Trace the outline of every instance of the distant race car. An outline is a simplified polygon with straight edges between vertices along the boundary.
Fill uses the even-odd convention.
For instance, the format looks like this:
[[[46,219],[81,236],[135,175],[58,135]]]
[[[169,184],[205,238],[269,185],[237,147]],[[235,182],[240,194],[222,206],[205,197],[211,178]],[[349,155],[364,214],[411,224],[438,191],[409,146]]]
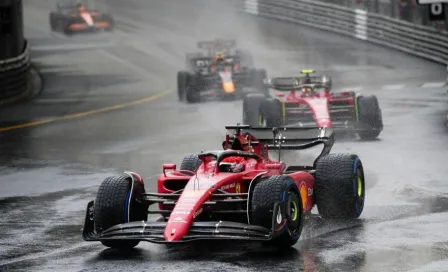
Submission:
[[[331,78],[327,76],[311,76],[312,70],[304,70],[302,76],[296,77],[283,77],[271,78],[265,81],[270,90],[270,95],[250,94],[243,101],[243,123],[253,126],[310,126],[331,127],[336,130],[356,133],[362,139],[374,139],[378,137],[383,128],[382,112],[376,95],[366,96],[350,91],[335,93],[331,92]]]
[[[178,72],[177,76],[178,92],[179,101],[186,101],[190,103],[200,102],[205,98],[235,99],[241,97],[246,93],[251,92],[257,92],[266,93],[267,89],[263,83],[267,75],[264,69],[254,69],[252,57],[249,53],[239,50],[230,50],[237,45],[234,40],[216,40],[199,42],[198,47],[202,49],[207,49],[207,54],[198,53],[196,54],[187,54],[186,60],[187,60],[186,70]]]
[[[178,171],[175,164],[163,164],[163,172],[157,179],[157,193],[146,193],[142,177],[134,172],[127,172],[123,175],[106,178],[99,187],[95,201],[88,202],[83,230],[83,239],[87,241],[100,241],[104,246],[123,249],[135,247],[141,240],[156,243],[178,243],[199,240],[240,240],[263,241],[282,248],[293,246],[299,239],[304,221],[304,216],[310,213],[315,204],[321,217],[326,218],[355,219],[363,212],[365,193],[365,183],[363,166],[359,157],[353,154],[329,154],[334,142],[332,128],[253,128],[238,125],[225,127],[228,131],[226,138],[222,145],[224,150],[207,151],[185,157]],[[312,166],[298,165],[287,165],[280,160],[271,160],[268,150],[302,150],[321,144],[325,147]],[[159,220],[148,221],[148,213],[162,215]],[[158,210],[148,209],[153,204],[158,204]]]
[[[68,34],[83,32],[93,32],[102,30],[107,31],[111,31],[114,26],[114,19],[110,14],[97,11],[92,0],[85,0],[81,1],[75,0],[58,0],[57,6],[57,10],[49,13],[51,30]]]

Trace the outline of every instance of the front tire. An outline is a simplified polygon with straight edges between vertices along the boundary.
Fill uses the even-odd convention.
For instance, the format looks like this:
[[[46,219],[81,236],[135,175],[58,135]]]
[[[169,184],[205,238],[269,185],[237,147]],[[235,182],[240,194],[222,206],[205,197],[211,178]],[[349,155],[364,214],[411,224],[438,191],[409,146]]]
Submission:
[[[300,236],[303,226],[303,208],[301,196],[298,187],[292,178],[288,176],[280,175],[263,179],[255,186],[252,197],[251,204],[251,212],[252,224],[261,226],[270,229],[272,228],[272,223],[273,217],[277,211],[273,211],[275,203],[280,202],[284,205],[284,211],[286,211],[286,224],[282,234],[281,234],[272,240],[267,244],[282,248],[287,248],[296,244]]]
[[[99,235],[103,231],[116,225],[136,221],[147,221],[147,217],[148,205],[143,203],[138,202],[139,196],[145,192],[144,186],[135,180],[133,184],[130,176],[113,176],[105,179],[99,187],[94,204],[94,222],[95,230]],[[104,246],[119,249],[129,249],[138,245],[140,241],[132,240],[109,240],[105,241],[101,241]]]
[[[330,154],[320,159],[316,164],[316,179],[315,190],[316,202],[319,214],[325,218],[331,218],[354,219],[359,217],[363,211],[365,198],[365,184],[364,173],[362,163],[357,155],[344,153],[342,154]]]

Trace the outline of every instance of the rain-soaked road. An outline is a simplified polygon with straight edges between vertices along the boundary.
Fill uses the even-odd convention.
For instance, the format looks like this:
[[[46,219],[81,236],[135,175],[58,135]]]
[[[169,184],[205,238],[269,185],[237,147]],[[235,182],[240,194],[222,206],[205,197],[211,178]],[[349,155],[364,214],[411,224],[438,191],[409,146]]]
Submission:
[[[45,89],[41,96],[33,102],[0,110],[0,126],[0,131],[0,271],[333,271],[446,271],[448,264],[448,188],[446,160],[448,153],[447,132],[443,125],[447,107],[444,87],[439,83],[444,80],[443,67],[392,51],[312,29],[243,15],[217,5],[215,0],[145,0],[109,1],[109,9],[116,15],[117,29],[114,33],[78,36],[69,38],[48,32],[48,11],[55,2],[27,0],[25,4],[26,32],[33,45],[33,56],[44,77]],[[184,105],[177,102],[174,91],[176,71],[184,66],[184,53],[194,51],[197,40],[216,38],[236,38],[241,45],[252,50],[257,65],[266,68],[271,76],[297,74],[300,69],[309,67],[332,74],[336,88],[356,87],[366,93],[376,94],[382,107],[385,130],[377,142],[337,142],[333,151],[354,152],[359,154],[364,164],[368,187],[364,212],[360,219],[348,222],[308,220],[300,242],[291,251],[279,252],[263,249],[257,245],[239,246],[208,244],[170,248],[164,246],[142,243],[134,251],[124,254],[104,249],[100,244],[83,242],[80,233],[85,205],[92,199],[103,177],[127,170],[139,171],[145,179],[147,190],[155,189],[154,175],[158,174],[163,162],[179,162],[184,155],[206,149],[219,147],[224,133],[224,125],[241,121],[241,102]],[[11,126],[28,122],[28,127],[17,129]],[[140,101],[129,106],[129,101]]]

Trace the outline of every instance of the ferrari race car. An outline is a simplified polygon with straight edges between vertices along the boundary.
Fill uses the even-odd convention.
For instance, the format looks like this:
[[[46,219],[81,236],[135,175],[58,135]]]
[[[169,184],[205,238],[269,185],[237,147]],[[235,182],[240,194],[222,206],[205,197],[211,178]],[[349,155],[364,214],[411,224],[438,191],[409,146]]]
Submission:
[[[114,21],[112,15],[105,13],[101,13],[94,8],[93,1],[89,0],[77,1],[79,0],[59,0],[56,11],[49,12],[51,30],[69,34],[83,32],[93,32],[102,30],[107,31],[111,31],[114,26]]]
[[[88,203],[83,230],[83,239],[87,241],[100,241],[104,246],[123,249],[135,247],[141,240],[156,243],[178,243],[199,240],[243,240],[267,242],[267,244],[283,248],[293,246],[300,237],[305,215],[309,214],[314,205],[317,205],[318,212],[322,218],[356,219],[363,212],[365,193],[365,183],[363,167],[360,158],[353,154],[329,154],[334,142],[332,128],[253,128],[238,125],[225,127],[228,131],[222,150],[207,151],[185,157],[179,169],[173,164],[163,164],[163,173],[157,177],[157,192],[147,193],[141,175],[128,171],[123,175],[106,178],[100,186],[95,200]],[[294,165],[287,165],[283,162],[274,160],[269,157],[269,150],[302,150],[322,144],[324,148],[312,166]],[[161,214],[160,220],[148,221],[148,214]],[[153,204],[158,204],[158,209],[149,209]]]
[[[306,70],[302,77],[284,77],[270,78],[265,82],[270,89],[270,97],[259,94],[250,94],[245,97],[243,104],[243,123],[253,126],[308,126],[331,127],[336,130],[356,133],[362,139],[374,139],[378,137],[383,128],[382,113],[376,96],[366,96],[350,91],[335,93],[331,92],[331,78],[327,76],[310,76],[311,70]]]
[[[178,95],[180,101],[186,101],[190,103],[199,102],[205,98],[217,97],[223,99],[235,99],[243,96],[244,93],[253,92],[260,92],[264,93],[268,91],[263,82],[266,77],[266,71],[263,69],[254,69],[251,55],[240,50],[231,53],[230,48],[236,45],[235,41],[231,41],[217,40],[218,41],[201,42],[197,43],[199,48],[208,49],[207,55],[201,54],[187,54],[187,63],[185,71],[179,71],[177,75]]]

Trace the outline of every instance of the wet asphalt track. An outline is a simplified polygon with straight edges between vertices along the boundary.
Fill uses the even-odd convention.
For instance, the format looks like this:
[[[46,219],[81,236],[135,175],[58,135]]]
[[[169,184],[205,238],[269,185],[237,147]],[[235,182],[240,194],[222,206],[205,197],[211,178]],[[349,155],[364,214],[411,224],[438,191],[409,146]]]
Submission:
[[[109,8],[117,16],[117,30],[113,33],[82,35],[68,38],[48,32],[48,13],[53,1],[29,1],[25,2],[26,33],[33,46],[33,57],[44,78],[45,88],[41,96],[32,102],[0,110],[1,127],[70,115],[71,119],[60,120],[32,127],[0,132],[0,271],[288,271],[445,271],[448,266],[448,188],[446,160],[448,152],[447,130],[442,126],[447,108],[445,90],[441,87],[421,87],[424,83],[444,81],[443,67],[399,53],[323,32],[235,13],[209,0],[143,0],[109,1]],[[184,155],[220,146],[224,132],[223,126],[241,121],[241,102],[189,105],[179,104],[174,93],[176,71],[184,66],[184,53],[194,51],[196,41],[216,37],[237,38],[240,44],[252,50],[257,65],[265,68],[273,75],[289,75],[309,67],[330,73],[337,87],[364,87],[363,92],[377,95],[383,110],[385,128],[380,140],[374,142],[342,141],[335,144],[334,151],[358,153],[363,161],[367,177],[367,197],[364,213],[360,219],[350,222],[324,222],[318,219],[307,220],[301,241],[290,251],[280,253],[253,245],[205,244],[170,248],[144,243],[128,254],[106,250],[99,244],[82,242],[80,231],[85,205],[93,198],[97,187],[105,176],[131,169],[145,177],[147,190],[155,188],[154,175],[158,174],[163,162],[179,162]],[[75,114],[150,97],[166,90],[169,94],[156,100],[102,113],[91,112],[81,118]]]

